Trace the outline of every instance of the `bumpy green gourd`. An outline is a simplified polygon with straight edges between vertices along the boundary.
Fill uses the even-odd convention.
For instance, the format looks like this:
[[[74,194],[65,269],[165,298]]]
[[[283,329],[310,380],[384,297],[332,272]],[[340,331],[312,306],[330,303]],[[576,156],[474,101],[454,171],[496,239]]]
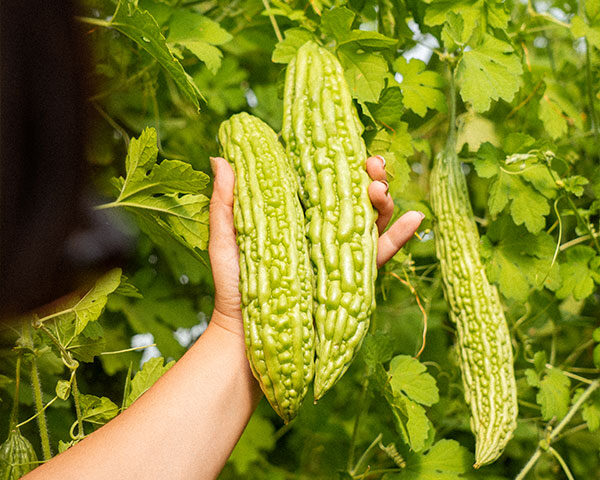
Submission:
[[[454,129],[452,126],[447,148],[436,157],[430,179],[431,202],[437,221],[434,228],[435,242],[451,317],[457,328],[457,340],[466,402],[471,408],[471,428],[476,438],[475,468],[490,463],[499,457],[515,430],[518,407],[510,335],[496,287],[489,284],[479,253],[480,239],[474,219],[465,179],[454,145]]]
[[[38,459],[34,449],[30,442],[24,437],[23,437],[18,429],[14,428],[9,434],[8,438],[0,447],[0,480],[16,480],[28,473],[36,467]]]
[[[287,67],[284,96],[284,116],[282,133],[290,159],[298,174],[302,201],[305,208],[311,259],[316,270],[315,315],[316,332],[315,399],[320,398],[346,371],[368,330],[370,315],[375,306],[374,284],[376,277],[376,249],[378,236],[375,224],[375,215],[367,191],[370,180],[365,169],[367,155],[365,145],[361,135],[363,128],[357,116],[341,66],[336,57],[312,41],[301,47]]]
[[[247,354],[252,370],[268,400],[279,415],[287,422],[296,415],[313,375],[314,359],[314,333],[312,311],[313,272],[308,253],[303,212],[299,200],[293,171],[275,132],[261,120],[245,113],[232,116],[220,126],[219,139],[225,156],[235,169],[234,220],[240,254],[240,287]]]

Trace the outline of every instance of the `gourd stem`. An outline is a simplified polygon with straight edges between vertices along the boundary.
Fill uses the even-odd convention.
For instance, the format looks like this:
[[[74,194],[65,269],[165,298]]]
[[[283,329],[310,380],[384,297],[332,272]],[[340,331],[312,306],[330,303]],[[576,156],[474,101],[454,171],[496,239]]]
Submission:
[[[447,151],[454,151],[456,142],[456,88],[454,74],[454,70],[451,68],[449,68],[450,72],[448,105],[449,111],[449,126],[446,147]]]
[[[37,420],[44,460],[49,460],[52,456],[50,445],[49,435],[47,426],[42,397],[42,391],[37,361],[35,354],[32,356],[31,375],[31,379],[34,396],[35,408],[37,415],[38,413]]]
[[[17,422],[19,402],[20,386],[21,355],[21,354],[19,351],[16,362],[15,381],[15,391],[13,399],[13,404],[9,424],[9,433],[13,429]]]

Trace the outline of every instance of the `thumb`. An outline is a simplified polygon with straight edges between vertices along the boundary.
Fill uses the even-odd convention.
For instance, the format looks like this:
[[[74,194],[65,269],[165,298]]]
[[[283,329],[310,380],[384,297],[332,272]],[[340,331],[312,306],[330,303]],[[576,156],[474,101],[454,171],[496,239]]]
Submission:
[[[214,177],[213,191],[210,202],[209,228],[211,244],[232,241],[235,245],[235,231],[233,219],[233,208],[235,176],[232,168],[226,160],[220,157],[211,157],[210,162]]]
[[[219,208],[224,207],[232,208],[233,204],[233,192],[235,180],[233,170],[230,164],[223,157],[210,157],[211,168],[214,176],[213,194],[211,198],[211,203],[219,203]]]

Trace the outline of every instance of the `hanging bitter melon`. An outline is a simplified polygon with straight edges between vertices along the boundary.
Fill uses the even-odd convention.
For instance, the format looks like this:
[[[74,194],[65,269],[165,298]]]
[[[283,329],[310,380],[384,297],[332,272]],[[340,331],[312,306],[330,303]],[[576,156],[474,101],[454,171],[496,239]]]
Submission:
[[[261,120],[246,113],[239,113],[220,125],[219,138],[225,158],[232,164],[235,172],[234,207],[234,220],[240,254],[240,288],[247,355],[253,372],[268,400],[279,415],[287,422],[296,415],[313,375],[314,357],[314,333],[312,311],[313,272],[308,253],[303,212],[298,196],[294,174],[274,131]]]
[[[343,375],[360,346],[369,326],[370,315],[375,306],[376,252],[378,235],[375,223],[375,214],[367,192],[370,181],[365,169],[366,147],[361,135],[363,128],[357,116],[341,65],[333,54],[312,41],[301,46],[287,68],[284,91],[284,115],[282,133],[289,157],[298,175],[301,195],[306,217],[311,259],[316,272],[315,307],[314,311],[316,332],[315,399],[319,398]]]
[[[466,180],[455,149],[454,102],[454,85],[452,81],[450,134],[445,148],[435,159],[430,180],[431,204],[437,221],[434,227],[435,242],[451,318],[457,327],[457,339],[465,396],[471,411],[471,427],[476,439],[475,467],[490,463],[500,456],[516,428],[517,406],[517,394],[510,334],[496,286],[489,284],[479,253],[480,240],[468,194]]]

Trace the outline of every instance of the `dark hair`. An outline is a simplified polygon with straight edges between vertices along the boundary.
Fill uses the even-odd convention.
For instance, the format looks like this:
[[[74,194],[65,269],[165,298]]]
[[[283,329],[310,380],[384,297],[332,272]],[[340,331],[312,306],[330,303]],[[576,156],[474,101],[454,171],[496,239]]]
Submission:
[[[85,114],[84,75],[87,58],[78,26],[74,25],[74,6],[70,1],[1,0],[0,5],[0,287],[0,317],[24,312],[65,294],[74,286],[75,268],[65,257],[65,241],[82,221],[81,193],[85,184],[86,164],[84,158]]]

